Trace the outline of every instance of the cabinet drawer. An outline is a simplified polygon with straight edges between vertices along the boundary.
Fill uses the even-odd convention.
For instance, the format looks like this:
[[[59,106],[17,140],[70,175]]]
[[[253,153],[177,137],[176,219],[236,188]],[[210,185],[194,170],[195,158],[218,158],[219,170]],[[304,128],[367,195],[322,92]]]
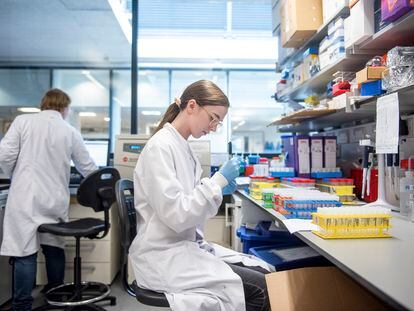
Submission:
[[[111,262],[111,255],[110,240],[83,240],[80,244],[80,255],[83,263],[92,262]],[[76,246],[76,242],[73,238],[65,241],[65,255],[67,263],[72,263],[75,256]],[[42,251],[38,252],[38,262],[44,263],[45,261]]]
[[[90,281],[101,282],[105,284],[110,284],[114,279],[118,270],[112,269],[110,263],[82,263],[82,269],[81,273],[82,281]],[[44,263],[40,263],[37,267],[37,285],[43,285],[47,283],[46,270]],[[73,275],[74,271],[72,263],[67,263],[65,270],[65,283],[72,282],[73,280]]]

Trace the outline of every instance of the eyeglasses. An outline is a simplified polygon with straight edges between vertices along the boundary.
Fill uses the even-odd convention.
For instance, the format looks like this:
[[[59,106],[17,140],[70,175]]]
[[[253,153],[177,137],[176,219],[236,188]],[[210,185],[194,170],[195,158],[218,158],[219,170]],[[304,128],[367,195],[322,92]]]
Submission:
[[[207,109],[200,105],[199,106],[205,111],[206,111],[209,116],[211,120],[209,124],[209,128],[220,128],[223,124],[223,122],[219,120],[216,116]]]

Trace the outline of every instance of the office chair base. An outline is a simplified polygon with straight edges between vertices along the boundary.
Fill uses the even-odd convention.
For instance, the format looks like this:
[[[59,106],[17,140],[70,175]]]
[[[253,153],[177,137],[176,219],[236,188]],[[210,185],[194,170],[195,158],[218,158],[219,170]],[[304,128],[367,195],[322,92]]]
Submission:
[[[80,286],[77,286],[73,283],[66,284],[58,286],[49,290],[45,295],[46,300],[48,304],[56,306],[69,307],[92,304],[92,303],[100,301],[106,298],[110,294],[110,290],[109,286],[101,283],[93,282],[82,282]],[[114,305],[117,301],[114,299],[110,299],[111,305]]]
[[[45,311],[54,310],[75,311],[105,311],[107,310],[100,306],[99,305],[91,304],[72,306],[57,306],[48,304],[44,304],[46,305],[43,305],[33,309],[33,311]],[[108,296],[103,299],[100,302],[107,300],[111,301],[110,302],[110,305],[115,305],[116,303],[116,297],[110,296]]]

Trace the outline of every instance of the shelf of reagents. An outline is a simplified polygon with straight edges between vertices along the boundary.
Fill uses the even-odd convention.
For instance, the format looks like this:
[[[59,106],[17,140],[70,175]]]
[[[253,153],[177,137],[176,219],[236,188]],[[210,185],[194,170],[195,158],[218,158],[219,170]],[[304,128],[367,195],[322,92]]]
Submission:
[[[388,25],[357,46],[347,50],[347,55],[334,63],[324,68],[313,77],[294,87],[286,90],[282,93],[278,95],[278,99],[282,101],[301,101],[309,95],[324,93],[328,82],[332,80],[332,74],[338,71],[358,71],[365,66],[366,62],[376,54],[384,54],[393,47],[400,45],[414,45],[414,9],[398,20]]]
[[[287,89],[282,93],[278,95],[278,99],[282,101],[294,100],[295,101],[301,101],[308,96],[314,94],[321,94],[325,92],[327,85],[333,78],[333,74],[338,71],[356,71],[360,70],[364,66],[371,56],[367,55],[347,55],[337,60],[337,61],[332,64],[324,68],[314,76],[293,88]]]
[[[346,108],[335,110],[318,110],[317,116],[309,114],[309,118],[305,118],[305,114],[302,115],[302,120],[296,122],[295,118],[290,115],[282,118],[268,125],[269,126],[278,126],[278,132],[301,133],[305,133],[313,131],[322,131],[328,128],[337,128],[357,125],[375,121],[376,114],[376,103],[378,96],[370,97],[370,98],[355,102],[352,106],[351,111],[347,112]],[[399,93],[399,97],[400,115],[409,115],[414,114],[414,85],[394,91]],[[391,92],[380,96],[388,95],[395,92]],[[289,118],[292,122],[288,122]]]
[[[287,55],[284,59],[277,63],[277,68],[283,69],[282,67],[290,63],[294,63],[299,61],[302,57],[304,51],[311,46],[319,45],[323,38],[327,37],[328,31],[328,25],[333,21],[339,17],[345,18],[350,15],[350,10],[348,6],[346,6],[341,8],[328,20],[317,30],[315,34],[310,37],[301,47],[294,50],[291,54]]]

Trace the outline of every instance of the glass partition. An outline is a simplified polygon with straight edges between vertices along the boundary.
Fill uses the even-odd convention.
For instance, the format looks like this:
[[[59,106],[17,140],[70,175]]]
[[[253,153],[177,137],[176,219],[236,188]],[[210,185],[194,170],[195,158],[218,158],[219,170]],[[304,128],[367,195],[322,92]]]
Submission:
[[[23,113],[29,113],[38,112],[42,96],[49,87],[50,80],[49,75],[50,71],[46,69],[0,69],[0,139],[1,139],[16,116]]]
[[[80,131],[84,138],[109,138],[109,70],[102,70],[98,69],[88,70],[59,69],[53,71],[53,86],[61,89],[67,93],[71,98],[70,114],[68,120],[72,125]]]

